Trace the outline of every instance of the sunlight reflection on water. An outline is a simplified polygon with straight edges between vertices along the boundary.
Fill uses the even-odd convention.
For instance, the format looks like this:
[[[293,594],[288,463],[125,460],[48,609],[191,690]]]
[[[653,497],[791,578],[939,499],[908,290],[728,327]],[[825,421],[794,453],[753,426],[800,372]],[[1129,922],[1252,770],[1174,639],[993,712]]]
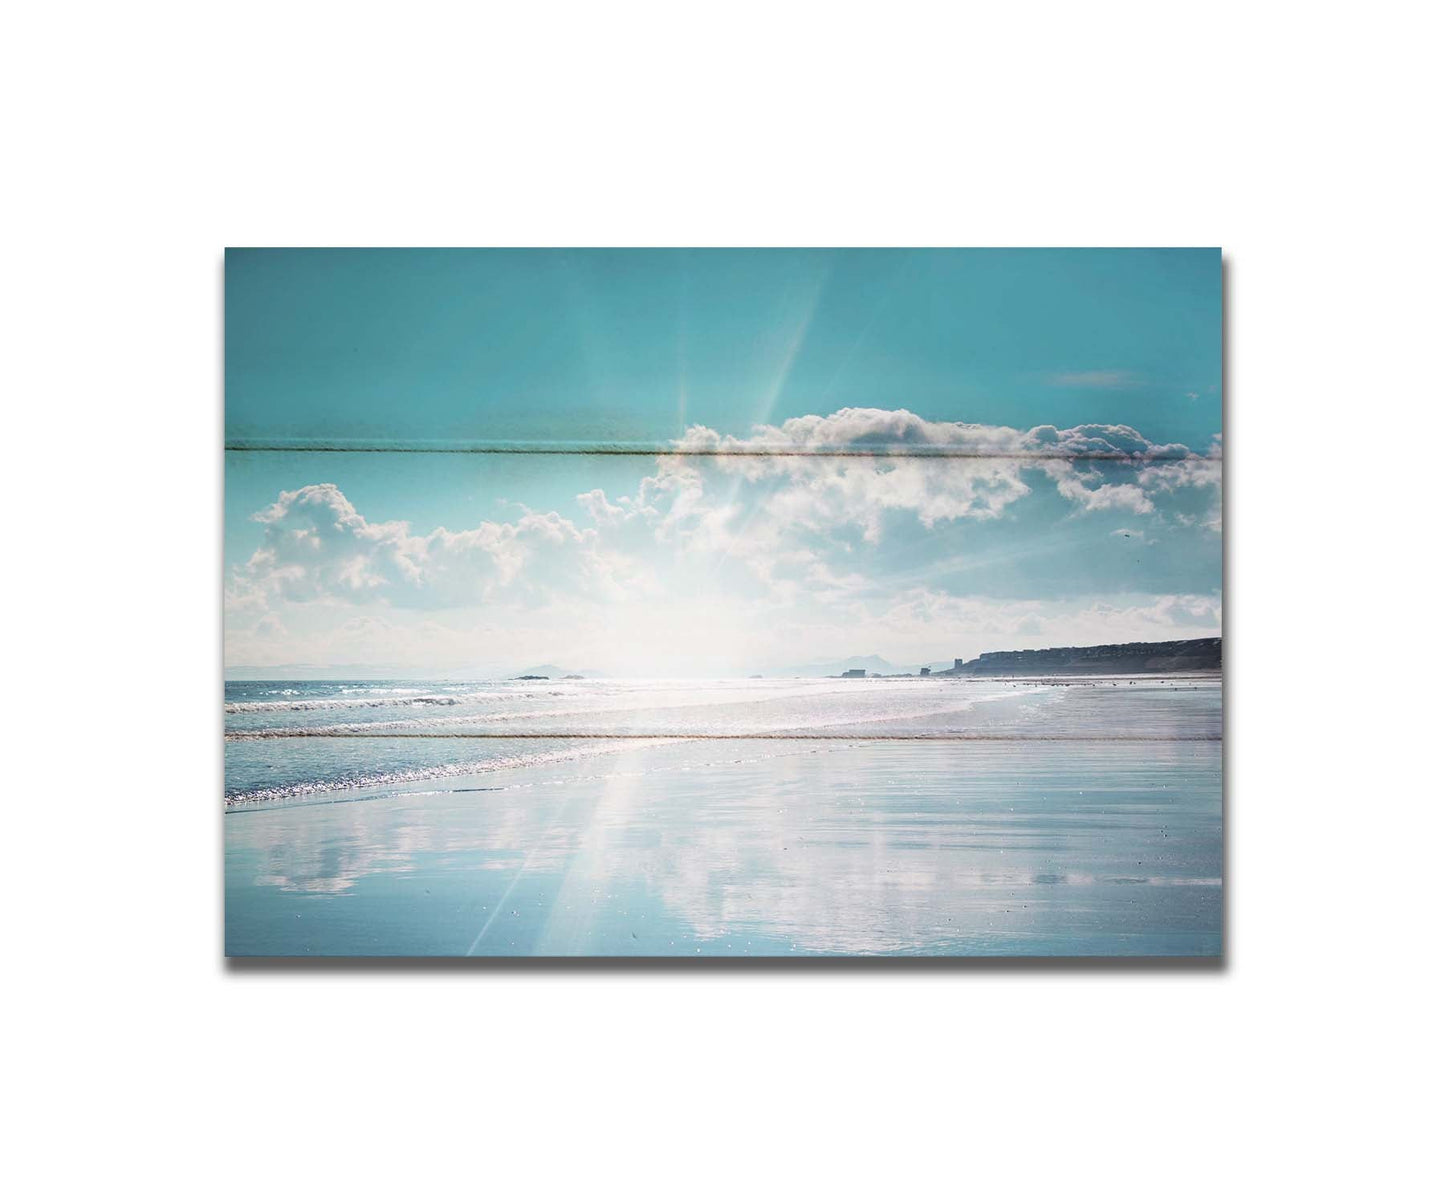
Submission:
[[[433,955],[922,954],[926,955],[1149,954],[1218,955],[1221,941],[1221,746],[1208,738],[1183,740],[1018,742],[683,741],[640,747],[624,742],[593,758],[341,796],[349,801],[226,816],[227,949],[230,954]],[[1156,721],[1175,733],[1217,730],[1217,688],[1211,718],[1200,719],[1199,700],[1164,694],[1149,699]],[[1103,724],[1116,706],[1095,696],[1052,713]]]

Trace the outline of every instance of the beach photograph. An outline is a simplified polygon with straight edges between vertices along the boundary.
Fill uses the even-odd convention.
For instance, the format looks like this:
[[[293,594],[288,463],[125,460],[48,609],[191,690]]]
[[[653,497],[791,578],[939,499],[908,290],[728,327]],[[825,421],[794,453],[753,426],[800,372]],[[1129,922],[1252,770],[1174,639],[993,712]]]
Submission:
[[[225,672],[225,946],[229,957],[1219,957],[1223,946],[1221,259],[1214,250],[229,250],[226,261]]]

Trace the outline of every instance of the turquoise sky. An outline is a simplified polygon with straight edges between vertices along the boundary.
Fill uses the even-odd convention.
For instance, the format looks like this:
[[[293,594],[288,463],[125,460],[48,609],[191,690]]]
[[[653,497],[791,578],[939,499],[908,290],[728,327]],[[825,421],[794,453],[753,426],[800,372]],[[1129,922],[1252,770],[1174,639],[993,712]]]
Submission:
[[[504,672],[542,661],[665,674],[771,671],[812,660],[876,653],[905,664],[994,649],[1217,634],[1220,602],[1220,255],[1215,251],[228,251],[227,260],[226,656],[228,665],[309,664],[454,674]],[[999,459],[547,455],[321,452],[323,446],[526,446],[576,449],[621,444],[708,451],[730,439],[807,451],[897,442],[931,451],[983,448],[1010,453]],[[1125,452],[1124,463],[1026,458],[1060,450]]]
[[[1182,442],[1202,452],[1220,429],[1221,281],[1219,250],[229,250],[226,259],[226,395],[228,440],[445,439],[579,443],[671,440],[693,422],[740,435],[755,423],[852,407],[905,408],[925,418],[1023,427],[1107,422],[1131,425],[1157,443]]]

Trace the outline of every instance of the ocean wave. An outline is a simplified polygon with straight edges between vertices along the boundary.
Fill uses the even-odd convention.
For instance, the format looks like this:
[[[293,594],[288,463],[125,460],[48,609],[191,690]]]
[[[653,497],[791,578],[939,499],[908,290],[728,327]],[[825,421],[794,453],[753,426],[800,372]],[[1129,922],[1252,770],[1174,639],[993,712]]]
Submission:
[[[340,773],[333,776],[269,787],[259,787],[227,792],[224,799],[226,811],[257,809],[343,791],[384,788],[414,782],[474,775],[501,770],[518,769],[574,761],[601,754],[620,751],[615,744],[528,753],[519,753],[482,760],[473,760],[385,771]],[[675,742],[664,738],[648,743],[661,744]]]
[[[629,701],[617,705],[517,710],[492,713],[364,720],[307,726],[277,726],[228,730],[227,739],[291,738],[398,734],[448,728],[447,735],[509,735],[604,736],[633,734],[627,729],[642,726],[653,730],[642,734],[733,736],[787,734],[860,726],[904,723],[973,710],[976,704],[1050,693],[1047,685],[1040,684],[972,696],[940,695],[931,705],[898,710],[872,709],[851,716],[826,713],[813,716],[784,715],[760,719],[738,716],[689,723],[663,717],[666,711],[720,710],[722,705],[694,701],[682,704],[639,706]],[[501,725],[522,721],[539,723],[537,732],[516,733]],[[548,731],[545,725],[579,718],[590,721]],[[648,719],[636,713],[650,711],[659,717]],[[453,729],[471,727],[472,732]],[[525,696],[508,695],[512,700]]]
[[[249,811],[327,801],[366,801],[383,795],[352,796],[356,790],[385,790],[414,783],[442,782],[496,771],[534,768],[580,762],[625,750],[609,745],[508,756],[482,762],[468,762],[387,772],[348,774],[281,787],[249,789],[226,794],[225,811]],[[575,778],[534,778],[522,783],[497,786],[447,786],[403,792],[409,797],[437,794],[481,793],[515,789],[518,785],[537,786],[557,785],[566,782],[603,782],[624,778],[637,778],[678,768],[677,764],[662,762],[591,772]],[[824,755],[836,750],[809,744],[801,738],[796,745],[779,750],[756,751],[741,755],[707,755],[701,760],[690,760],[680,767],[695,770],[755,764],[787,757]],[[651,737],[632,743],[631,748],[687,745],[708,748],[708,740],[689,737]],[[330,800],[318,797],[329,794],[340,796]]]
[[[289,699],[226,702],[223,707],[226,714],[259,714],[295,711],[299,712],[370,708],[396,708],[410,706],[454,706],[466,703],[536,696],[492,691],[457,695],[414,695],[405,697]]]

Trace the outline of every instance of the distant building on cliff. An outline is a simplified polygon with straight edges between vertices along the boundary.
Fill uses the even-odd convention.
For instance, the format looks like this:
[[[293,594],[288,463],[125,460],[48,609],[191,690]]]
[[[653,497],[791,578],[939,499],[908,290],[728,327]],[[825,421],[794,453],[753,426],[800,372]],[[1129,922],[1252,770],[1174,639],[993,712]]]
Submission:
[[[847,669],[840,675],[845,678],[862,678],[866,677],[866,670],[861,668]]]
[[[923,666],[919,672],[919,677],[926,677],[930,675],[931,669],[927,666]]]
[[[956,657],[955,659],[953,668],[955,672],[962,670],[964,666],[964,660],[960,657]]]

